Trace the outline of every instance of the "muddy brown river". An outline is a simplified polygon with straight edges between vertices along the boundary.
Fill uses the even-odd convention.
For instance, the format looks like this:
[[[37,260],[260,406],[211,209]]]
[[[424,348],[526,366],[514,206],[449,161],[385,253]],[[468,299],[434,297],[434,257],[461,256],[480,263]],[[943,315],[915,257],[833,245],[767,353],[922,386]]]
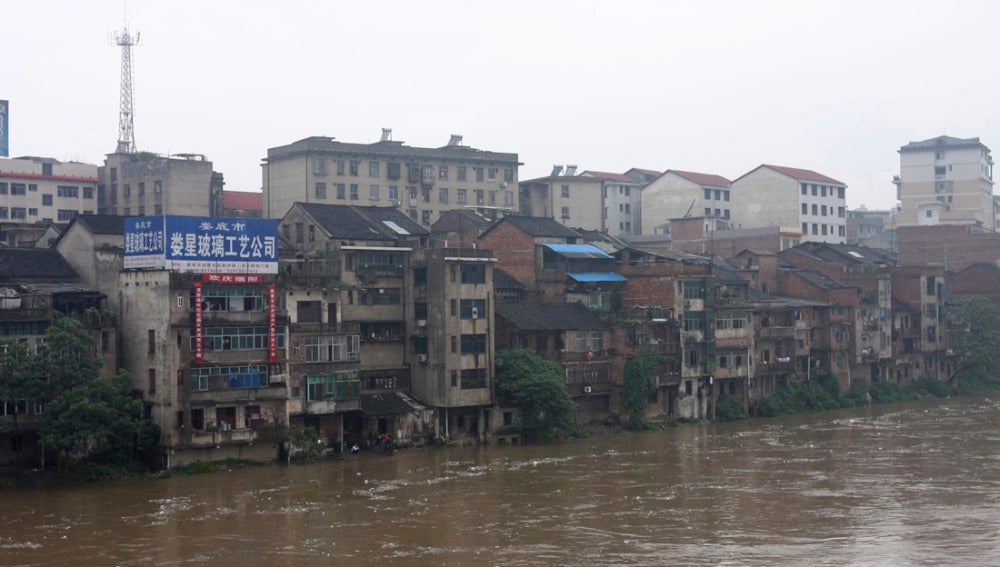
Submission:
[[[611,435],[540,446],[400,450],[393,456],[365,454],[343,460],[296,466],[273,465],[208,475],[130,481],[98,486],[0,493],[0,565],[547,565],[1000,565],[1000,397],[976,397],[922,402],[726,424],[693,425],[640,434]]]

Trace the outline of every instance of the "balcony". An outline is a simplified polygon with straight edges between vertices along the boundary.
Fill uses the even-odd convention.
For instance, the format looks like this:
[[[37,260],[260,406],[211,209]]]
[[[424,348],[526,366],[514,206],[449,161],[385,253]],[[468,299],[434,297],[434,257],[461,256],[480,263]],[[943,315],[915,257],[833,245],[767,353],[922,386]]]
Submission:
[[[773,326],[768,327],[760,327],[758,336],[761,340],[770,340],[795,339],[795,327]]]
[[[49,321],[51,318],[51,310],[44,308],[18,308],[14,309],[0,309],[0,322],[33,321]]]
[[[360,322],[354,322],[322,323],[324,322],[299,322],[288,325],[290,334],[360,334]]]
[[[763,362],[757,365],[755,369],[755,375],[772,375],[787,374],[795,372],[795,363],[790,361],[788,362]]]
[[[600,351],[580,352],[562,351],[558,353],[557,358],[558,362],[569,363],[587,362],[600,361],[606,361],[610,359],[613,354],[613,350],[598,350]]]
[[[195,405],[228,404],[243,401],[268,400],[285,400],[290,396],[286,384],[276,384],[253,388],[244,388],[236,389],[222,388],[206,390],[192,391],[190,397],[191,403]]]

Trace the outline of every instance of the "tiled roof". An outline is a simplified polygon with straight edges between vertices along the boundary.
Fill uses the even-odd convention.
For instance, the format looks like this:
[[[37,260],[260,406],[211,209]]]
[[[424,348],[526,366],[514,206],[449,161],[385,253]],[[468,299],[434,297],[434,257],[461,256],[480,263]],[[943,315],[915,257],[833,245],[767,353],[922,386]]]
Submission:
[[[671,169],[663,173],[672,173],[689,180],[701,186],[727,188],[731,186],[731,181],[719,175],[685,171]]]
[[[653,177],[657,177],[663,173],[655,170],[644,169],[640,168],[632,168],[625,173],[631,172],[633,171],[645,175]]]
[[[361,156],[375,156],[405,160],[428,160],[451,159],[475,162],[484,162],[501,163],[512,166],[518,163],[518,154],[479,150],[468,146],[460,145],[450,145],[437,148],[421,147],[412,147],[397,141],[376,142],[368,144],[340,142],[331,137],[314,136],[300,140],[284,146],[275,147],[267,149],[267,160],[271,161],[297,154],[327,154]]]
[[[980,138],[977,137],[965,139],[942,135],[937,137],[921,141],[911,142],[900,148],[899,152],[922,151],[926,151],[940,148],[945,149],[972,148],[982,148],[988,150],[990,149],[981,143]]]
[[[0,248],[0,281],[7,280],[52,278],[61,279],[75,278],[79,276],[60,254],[55,249]]]
[[[262,197],[262,193],[252,192],[230,191],[223,191],[223,208],[229,210],[252,211],[263,211]]]
[[[523,289],[524,285],[503,270],[498,268],[494,268],[493,273],[493,283],[494,289]]]
[[[818,272],[810,270],[797,270],[794,272],[807,281],[815,285],[824,289],[842,289],[850,287],[834,280]]]
[[[518,228],[531,236],[537,237],[580,238],[580,234],[550,218],[522,216],[518,215],[506,216],[501,222],[509,222]]]
[[[398,392],[384,392],[386,393],[362,394],[360,399],[362,412],[366,415],[371,416],[398,415],[412,413],[427,409],[405,394]]]
[[[104,235],[124,234],[124,224],[125,216],[113,215],[75,215],[72,222],[80,223],[88,229],[92,234],[106,234]]]
[[[637,184],[642,183],[626,175],[615,173],[586,170],[580,175],[595,177],[604,180],[622,182],[622,183]]]
[[[801,181],[846,185],[845,183],[811,170],[781,166],[764,164],[760,167],[766,167],[795,179]]]
[[[484,215],[475,211],[467,209],[453,209],[446,212],[442,218],[451,215],[456,215],[468,220],[476,224],[480,231],[484,231],[491,227],[496,222],[488,218]]]
[[[496,312],[514,328],[521,331],[554,331],[603,329],[608,327],[587,308],[580,303],[524,304],[514,304],[496,303]]]
[[[424,228],[394,207],[363,207],[309,203],[295,203],[315,220],[330,237],[336,239],[379,240],[391,241],[411,235],[416,236],[425,236],[430,233]],[[404,230],[408,234],[400,234],[384,222],[389,221]]]

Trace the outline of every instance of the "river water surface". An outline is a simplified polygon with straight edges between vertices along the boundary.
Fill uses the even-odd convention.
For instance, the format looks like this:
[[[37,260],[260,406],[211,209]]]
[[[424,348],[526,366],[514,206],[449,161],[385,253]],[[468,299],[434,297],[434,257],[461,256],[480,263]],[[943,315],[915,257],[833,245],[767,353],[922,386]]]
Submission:
[[[602,436],[542,446],[402,450],[391,456],[365,454],[343,460],[298,466],[273,465],[206,475],[135,481],[90,487],[0,493],[0,565],[568,565],[1000,565],[1000,399],[983,397],[931,401],[726,424],[693,425],[646,433]]]

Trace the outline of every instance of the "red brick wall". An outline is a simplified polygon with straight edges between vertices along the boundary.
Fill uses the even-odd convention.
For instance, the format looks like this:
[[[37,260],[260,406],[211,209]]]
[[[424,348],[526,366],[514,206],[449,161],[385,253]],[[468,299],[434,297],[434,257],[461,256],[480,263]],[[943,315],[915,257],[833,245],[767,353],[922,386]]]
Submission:
[[[968,227],[953,225],[938,225],[921,227],[898,227],[897,234],[899,253],[899,264],[903,266],[918,266],[930,264],[938,264],[953,272],[959,271],[976,262],[994,263],[1000,258],[1000,233],[970,233]]]
[[[535,243],[532,237],[508,222],[500,222],[477,239],[477,248],[492,250],[497,260],[495,267],[502,269],[516,279],[530,286],[534,285],[536,276]]]

